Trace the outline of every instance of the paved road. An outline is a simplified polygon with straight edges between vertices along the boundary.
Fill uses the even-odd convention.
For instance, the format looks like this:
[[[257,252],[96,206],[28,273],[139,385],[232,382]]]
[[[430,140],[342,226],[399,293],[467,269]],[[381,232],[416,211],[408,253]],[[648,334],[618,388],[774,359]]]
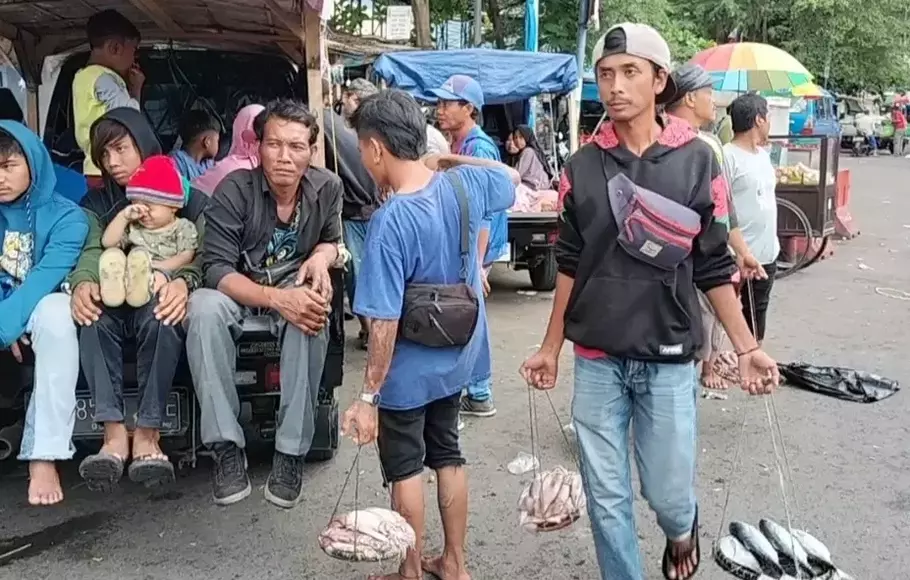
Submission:
[[[25,507],[25,469],[7,465],[0,486],[0,539],[12,539],[4,546],[32,545],[0,570],[0,579],[63,578],[67,580],[248,579],[349,579],[379,570],[366,566],[352,567],[325,557],[315,545],[315,536],[328,519],[354,452],[346,443],[334,461],[308,468],[305,501],[294,511],[284,512],[267,505],[260,494],[268,469],[261,463],[252,469],[257,490],[249,500],[225,509],[210,504],[207,462],[166,495],[156,497],[128,484],[111,497],[97,497],[81,486],[71,465],[65,479],[67,499],[63,507],[41,510]],[[854,172],[853,212],[863,232],[858,239],[838,245],[835,257],[780,283],[775,290],[767,346],[778,359],[853,366],[905,380],[910,376],[907,340],[899,337],[910,324],[907,303],[875,294],[874,288],[886,286],[910,291],[910,195],[905,189],[910,177],[910,160],[883,158],[844,161]],[[795,520],[826,542],[843,568],[862,580],[893,580],[910,561],[905,535],[910,526],[910,457],[907,446],[910,403],[905,393],[873,406],[845,403],[786,388],[776,398],[796,483]],[[471,513],[468,546],[475,579],[592,579],[598,577],[587,521],[559,534],[533,536],[516,527],[515,501],[527,478],[510,475],[504,467],[520,450],[528,450],[526,392],[514,371],[540,340],[549,310],[549,296],[518,294],[527,285],[524,274],[494,273],[495,292],[490,303],[499,415],[494,419],[468,421],[463,443],[471,464]],[[761,517],[783,518],[764,404],[735,392],[728,401],[701,400],[700,485],[703,545],[707,547],[719,526],[724,493],[743,410],[747,413],[745,451],[730,501],[729,517],[755,522]],[[662,542],[644,502],[636,501],[649,578],[659,578],[658,563]],[[542,411],[540,427],[544,463],[568,462],[555,420]],[[375,457],[368,451],[362,458],[362,503],[383,504]],[[347,402],[357,388],[364,356],[352,351],[341,399]],[[571,361],[568,357],[554,401],[565,421],[570,397]],[[711,562],[705,562],[701,579],[728,578]],[[438,547],[439,523],[436,514],[430,516],[430,547]]]

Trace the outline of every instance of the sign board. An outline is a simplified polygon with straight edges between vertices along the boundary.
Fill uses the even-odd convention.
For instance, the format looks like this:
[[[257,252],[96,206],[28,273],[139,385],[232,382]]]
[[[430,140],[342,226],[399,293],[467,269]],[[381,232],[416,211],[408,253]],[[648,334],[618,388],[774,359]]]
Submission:
[[[411,6],[404,6],[396,5],[386,7],[385,39],[392,41],[406,41],[410,39],[412,28],[413,30],[413,15]]]

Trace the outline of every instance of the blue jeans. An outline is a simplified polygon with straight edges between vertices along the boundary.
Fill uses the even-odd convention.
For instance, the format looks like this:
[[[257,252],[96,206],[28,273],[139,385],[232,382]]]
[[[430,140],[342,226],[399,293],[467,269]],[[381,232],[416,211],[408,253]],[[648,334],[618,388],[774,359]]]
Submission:
[[[351,253],[351,260],[348,268],[345,274],[345,287],[352,310],[354,303],[354,295],[356,287],[356,277],[360,271],[362,261],[367,230],[369,222],[358,220],[343,220],[343,238],[346,249]]]
[[[466,386],[467,397],[473,400],[480,402],[486,401],[492,398],[492,377],[488,377],[488,378],[476,381]],[[487,275],[491,272],[492,264],[489,265],[484,266],[484,270]],[[485,303],[483,307],[485,308]]]
[[[587,359],[576,356],[574,393],[572,409],[581,459],[581,470],[602,580],[643,580],[643,572],[635,524],[628,439],[630,420],[642,494],[656,514],[658,523],[668,538],[679,539],[691,532],[696,506],[694,484],[697,428],[696,411],[697,377],[694,363],[680,364],[649,363],[618,358]]]

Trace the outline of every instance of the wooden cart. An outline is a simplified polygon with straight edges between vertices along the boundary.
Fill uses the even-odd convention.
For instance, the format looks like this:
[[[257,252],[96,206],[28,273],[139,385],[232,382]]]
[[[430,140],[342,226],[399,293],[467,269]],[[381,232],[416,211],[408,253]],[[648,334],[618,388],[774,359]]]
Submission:
[[[778,208],[778,235],[781,241],[782,255],[778,262],[784,276],[810,265],[824,255],[829,239],[835,232],[835,203],[839,156],[839,141],[836,137],[822,136],[788,135],[784,137],[772,137],[772,157],[777,168],[778,178],[776,193]]]

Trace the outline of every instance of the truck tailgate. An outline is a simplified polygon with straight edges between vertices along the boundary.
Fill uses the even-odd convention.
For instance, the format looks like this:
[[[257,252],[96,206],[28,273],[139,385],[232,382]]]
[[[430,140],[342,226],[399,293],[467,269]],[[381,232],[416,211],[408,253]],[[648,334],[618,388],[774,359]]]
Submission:
[[[555,211],[550,211],[546,212],[533,212],[535,213],[518,212],[508,213],[508,225],[511,227],[517,226],[521,227],[536,226],[548,226],[553,228],[557,227],[559,214]]]

